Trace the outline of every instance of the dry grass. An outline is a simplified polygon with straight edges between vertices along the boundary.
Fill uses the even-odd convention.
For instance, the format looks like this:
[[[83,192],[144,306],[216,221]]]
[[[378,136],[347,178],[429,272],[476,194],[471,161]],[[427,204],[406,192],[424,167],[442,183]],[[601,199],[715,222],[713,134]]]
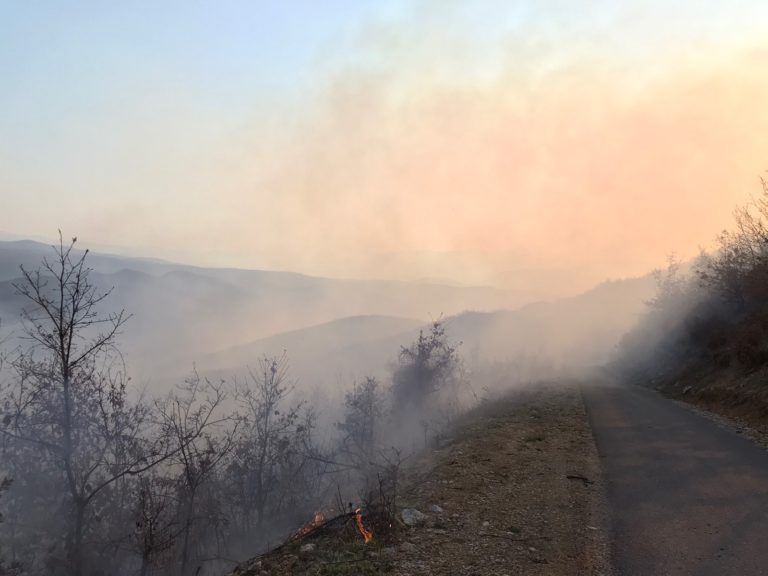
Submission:
[[[523,574],[530,575],[589,575],[608,574],[608,548],[600,467],[578,386],[574,384],[538,384],[483,405],[464,417],[440,448],[422,454],[407,470],[400,505],[415,508],[428,515],[424,524],[410,528],[402,526],[385,543],[379,538],[365,546],[352,525],[340,532],[318,534],[240,568],[238,576],[284,575],[329,576],[342,575],[451,576]],[[317,546],[313,552],[301,554],[299,545],[311,542]],[[431,512],[432,504],[442,507],[442,513]]]
[[[433,503],[445,509],[442,514],[428,513],[429,519],[424,526],[404,531],[402,540],[409,543],[396,556],[392,573],[400,575],[501,575],[505,574],[578,575],[606,574],[608,550],[600,468],[579,390],[576,385],[542,384],[517,392],[468,414],[449,446],[435,453],[411,481],[412,490],[404,497],[405,503],[426,512]]]

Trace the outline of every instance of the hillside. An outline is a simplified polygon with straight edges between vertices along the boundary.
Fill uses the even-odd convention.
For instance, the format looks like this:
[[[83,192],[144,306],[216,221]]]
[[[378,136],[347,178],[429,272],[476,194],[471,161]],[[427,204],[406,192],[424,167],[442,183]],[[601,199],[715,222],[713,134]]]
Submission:
[[[496,363],[516,365],[519,370],[518,379],[535,378],[540,370],[552,371],[603,364],[610,357],[622,336],[636,321],[655,288],[650,276],[606,283],[578,296],[552,302],[540,302],[517,309],[486,312],[464,312],[444,319],[449,338],[460,345],[460,350],[470,370]],[[242,376],[260,356],[288,352],[292,373],[301,387],[335,389],[340,381],[370,375],[386,379],[401,347],[410,343],[426,325],[416,320],[376,316],[345,318],[307,328],[282,333],[202,357],[196,365],[203,373],[218,377]]]
[[[424,283],[408,283],[388,281],[330,279],[283,272],[251,270],[200,268],[158,261],[92,253],[88,261],[94,272],[91,279],[102,289],[115,288],[107,305],[112,309],[124,309],[133,315],[122,336],[122,348],[133,374],[141,380],[159,380],[178,377],[191,369],[193,362],[210,353],[283,332],[311,326],[349,316],[376,315],[427,320],[442,314],[449,315],[468,310],[488,310],[517,307],[538,298],[538,294],[484,287],[463,287]],[[22,303],[14,294],[13,283],[19,276],[19,265],[35,270],[43,256],[50,255],[50,248],[36,241],[0,242],[0,315],[5,332],[17,329]]]
[[[115,287],[108,303],[110,309],[124,309],[133,315],[121,337],[121,347],[134,378],[163,388],[187,374],[194,364],[205,373],[218,376],[240,375],[261,356],[288,352],[294,379],[312,388],[370,374],[385,377],[401,346],[410,342],[429,319],[444,316],[451,340],[462,343],[461,350],[470,367],[489,362],[519,361],[552,367],[570,364],[588,365],[604,362],[616,342],[636,320],[654,287],[649,277],[610,282],[575,297],[530,303],[534,295],[483,287],[474,288],[393,282],[327,279],[282,272],[198,268],[159,261],[91,253],[92,281],[103,290]],[[4,333],[18,333],[22,301],[14,292],[13,283],[18,277],[20,264],[32,270],[51,249],[35,241],[0,242],[0,312]]]
[[[424,323],[418,320],[384,316],[352,316],[305,328],[282,333],[204,356],[197,363],[198,369],[206,375],[220,377],[242,376],[260,357],[280,355],[285,351],[289,356],[292,377],[302,386],[319,387],[329,383],[328,389],[338,388],[339,379],[353,379],[368,375],[383,376],[391,363],[395,360],[398,348],[412,340]]]

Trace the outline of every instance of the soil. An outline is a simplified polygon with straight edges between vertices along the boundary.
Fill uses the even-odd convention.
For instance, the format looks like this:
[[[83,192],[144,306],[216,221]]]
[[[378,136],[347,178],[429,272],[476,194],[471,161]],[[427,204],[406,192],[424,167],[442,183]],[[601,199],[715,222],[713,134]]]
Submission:
[[[403,524],[387,542],[375,539],[368,545],[363,544],[351,524],[345,537],[320,535],[289,546],[246,564],[232,574],[251,576],[268,574],[428,576],[575,575],[609,575],[609,537],[601,469],[579,387],[576,383],[550,383],[529,386],[478,407],[460,420],[439,448],[423,453],[404,474],[400,508],[414,508],[426,516],[420,524],[410,527]],[[312,550],[301,552],[301,546],[312,542]]]
[[[391,574],[404,575],[589,575],[608,574],[608,535],[600,465],[578,385],[560,384],[537,384],[472,412],[459,428],[450,446],[434,452],[431,465],[414,479],[411,491],[403,496],[403,504],[423,511],[429,516],[425,525],[406,530]],[[429,511],[432,505],[439,505],[444,511],[438,515]]]
[[[768,374],[768,368],[764,367],[751,372],[746,372],[742,369],[732,367],[723,369],[703,369],[685,374],[672,383],[662,383],[656,387],[659,392],[691,409],[722,427],[749,438],[764,448],[768,448],[768,389],[765,385]]]
[[[707,366],[680,375],[674,382],[663,382],[656,386],[660,392],[674,399],[686,402],[706,411],[718,414],[756,432],[768,433],[768,389],[765,385],[768,374],[768,367],[762,367],[756,370],[748,371],[739,365],[723,368]]]

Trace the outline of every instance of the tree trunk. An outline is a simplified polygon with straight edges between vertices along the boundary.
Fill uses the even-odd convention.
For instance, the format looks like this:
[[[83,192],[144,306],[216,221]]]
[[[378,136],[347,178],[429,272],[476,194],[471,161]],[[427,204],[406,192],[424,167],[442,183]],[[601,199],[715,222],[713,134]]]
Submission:
[[[83,576],[83,538],[86,503],[78,501],[76,504],[75,519],[70,540],[70,545],[68,553],[71,576]]]
[[[187,572],[189,561],[189,552],[190,536],[192,527],[194,511],[194,495],[192,495],[189,502],[186,513],[184,536],[182,548],[182,553],[180,571],[180,576],[187,576]]]
[[[147,576],[149,573],[150,564],[149,553],[148,551],[143,551],[140,572],[140,576]]]

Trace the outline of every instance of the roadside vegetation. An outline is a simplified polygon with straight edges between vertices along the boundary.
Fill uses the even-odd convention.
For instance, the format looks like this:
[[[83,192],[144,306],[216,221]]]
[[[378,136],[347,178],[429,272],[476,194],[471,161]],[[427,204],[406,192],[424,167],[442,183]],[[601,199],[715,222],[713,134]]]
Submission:
[[[376,527],[382,541],[396,511],[401,465],[412,453],[436,441],[458,415],[477,399],[467,382],[457,345],[449,340],[442,322],[437,320],[410,345],[401,348],[388,383],[366,376],[351,384],[332,434],[319,434],[318,415],[313,406],[294,392],[287,354],[253,359],[251,369],[235,381],[212,381],[194,371],[170,393],[158,397],[134,384],[118,348],[120,335],[131,326],[128,312],[109,309],[111,290],[101,291],[89,280],[88,253],[75,252],[75,239],[60,243],[36,270],[22,269],[15,295],[24,302],[24,333],[4,343],[0,379],[0,575],[74,576],[121,575],[201,576],[225,573],[240,561],[280,543],[312,519],[347,515],[364,524],[355,533]]]
[[[627,334],[620,345],[614,366],[626,380],[660,388],[670,393],[749,420],[754,424],[768,425],[768,388],[765,384],[768,373],[768,183],[763,181],[762,192],[750,203],[735,210],[733,228],[722,232],[716,239],[716,249],[710,253],[703,252],[692,264],[684,265],[672,258],[666,269],[655,272],[659,292],[648,304],[647,310],[637,327]]]
[[[589,423],[576,381],[542,382],[510,390],[462,414],[445,433],[443,441],[413,456],[402,470],[398,512],[391,520],[396,528],[375,533],[373,540],[366,545],[350,519],[339,516],[283,546],[241,565],[231,576],[347,575],[436,576],[504,575],[515,574],[550,576],[579,574],[609,576],[607,520],[601,471]]]

